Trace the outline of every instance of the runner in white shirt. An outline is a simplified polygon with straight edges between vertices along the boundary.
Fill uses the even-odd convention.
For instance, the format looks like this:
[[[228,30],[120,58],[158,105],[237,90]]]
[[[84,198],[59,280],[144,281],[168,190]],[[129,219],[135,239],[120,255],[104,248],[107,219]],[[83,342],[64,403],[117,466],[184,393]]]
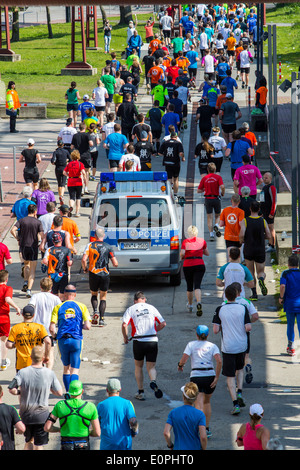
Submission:
[[[247,88],[249,83],[250,63],[253,62],[253,58],[250,52],[247,45],[244,45],[242,50],[239,55],[240,63],[240,68],[242,83],[242,87],[243,89],[245,85]]]
[[[199,42],[199,46],[202,58],[203,58],[205,54],[205,49],[206,51],[209,47],[208,40],[208,36],[205,32],[204,28],[201,28],[201,33],[198,38]]]
[[[244,371],[245,357],[248,346],[248,339],[247,332],[251,332],[251,321],[248,309],[247,307],[236,302],[237,294],[237,290],[230,284],[225,291],[225,295],[228,302],[225,304],[217,307],[213,319],[213,331],[216,335],[221,331],[221,349],[223,358],[222,373],[227,379],[227,386],[233,403],[233,407],[231,414],[235,415],[240,413],[240,407],[244,407],[245,403],[242,394],[244,375]]]
[[[196,407],[202,409],[206,417],[206,425],[207,437],[211,437],[212,434],[209,429],[209,425],[211,414],[211,408],[210,399],[215,389],[221,372],[222,362],[219,348],[214,344],[206,340],[209,333],[209,328],[205,325],[199,325],[196,330],[197,340],[189,342],[185,348],[183,355],[178,364],[178,371],[182,371],[189,358],[191,359],[191,364],[190,381],[197,384],[199,391],[199,399],[198,397]],[[214,359],[216,362],[216,371],[214,368]]]
[[[51,293],[52,285],[52,281],[49,277],[41,278],[40,285],[41,291],[30,298],[29,305],[34,306],[35,310],[33,321],[36,323],[43,325],[46,329],[51,338],[51,335],[49,329],[51,319],[51,315],[54,307],[62,303],[59,297]],[[52,369],[54,361],[54,343],[52,338],[52,346],[50,350],[50,359],[46,366],[51,369]]]
[[[141,166],[140,159],[138,156],[131,153],[127,153],[129,154],[124,154],[121,158],[119,162],[119,170],[121,171],[125,171],[125,165],[127,161],[131,161],[133,162],[133,166],[131,171],[141,171]]]
[[[164,37],[165,41],[165,45],[168,47],[171,43],[171,30],[173,25],[173,21],[172,17],[168,15],[167,11],[166,10],[160,21],[160,25],[162,26],[162,30]]]
[[[124,343],[128,344],[129,340],[128,335],[128,325],[131,325],[131,336],[133,340],[133,352],[135,363],[135,376],[138,387],[138,391],[135,395],[135,399],[145,400],[143,381],[143,369],[144,361],[145,357],[147,370],[150,380],[150,388],[154,391],[157,398],[161,398],[163,394],[156,384],[156,378],[157,374],[155,368],[158,350],[158,342],[157,333],[166,326],[166,322],[156,308],[146,302],[145,295],[139,291],[134,295],[134,304],[125,311],[122,320],[122,332],[124,339]]]
[[[202,58],[201,65],[203,68],[204,66],[204,73],[208,75],[210,80],[214,78],[215,67],[214,69],[216,63],[217,65],[217,59],[216,61],[215,57],[210,54],[210,50],[207,49],[205,52],[206,55]]]
[[[230,285],[235,288],[238,294],[235,300],[235,302],[245,306],[248,310],[251,322],[252,323],[256,322],[259,318],[258,312],[252,302],[244,297],[241,296],[241,292],[242,288],[240,282],[234,282]],[[245,382],[249,384],[253,381],[252,366],[252,361],[250,358],[250,332],[247,333],[248,339],[248,347],[246,351],[245,360]]]
[[[213,145],[213,146],[215,150],[214,158],[214,162],[216,166],[216,174],[220,174],[221,169],[224,155],[227,147],[225,139],[219,136],[220,131],[220,127],[214,127],[212,130],[212,135],[209,139],[208,142]]]

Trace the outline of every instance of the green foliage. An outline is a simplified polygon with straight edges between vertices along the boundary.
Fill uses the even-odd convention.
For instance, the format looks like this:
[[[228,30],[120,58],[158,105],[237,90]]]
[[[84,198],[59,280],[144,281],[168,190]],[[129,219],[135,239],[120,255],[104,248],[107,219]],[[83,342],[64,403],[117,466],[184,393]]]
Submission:
[[[98,70],[98,75],[81,77],[61,76],[61,69],[65,68],[71,61],[71,24],[52,24],[53,39],[49,39],[47,25],[43,25],[20,28],[20,42],[11,44],[14,52],[21,55],[21,61],[12,63],[6,62],[0,62],[1,79],[6,84],[11,80],[15,80],[21,102],[34,102],[47,103],[47,114],[49,118],[62,118],[67,114],[64,95],[72,80],[76,81],[81,97],[86,93],[91,94],[101,73],[106,61],[111,56],[104,53],[104,45],[103,26],[100,18],[98,24],[98,45],[101,49],[97,51],[87,51],[87,62]],[[119,60],[126,47],[127,27],[117,26],[118,18],[109,18],[113,26],[111,46],[111,52],[115,51]],[[138,15],[138,30],[145,42],[145,31],[144,24],[150,15]],[[77,43],[76,48],[75,60],[82,60],[81,51],[81,45]],[[78,27],[76,25],[76,39],[80,39]]]

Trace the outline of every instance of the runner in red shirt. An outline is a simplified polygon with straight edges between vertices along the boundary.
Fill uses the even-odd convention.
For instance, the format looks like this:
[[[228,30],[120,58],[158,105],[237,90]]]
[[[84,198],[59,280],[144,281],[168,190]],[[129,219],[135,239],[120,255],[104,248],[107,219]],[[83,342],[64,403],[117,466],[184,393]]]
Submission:
[[[182,243],[180,256],[183,261],[183,271],[187,286],[187,308],[189,312],[193,312],[193,299],[195,294],[197,305],[197,316],[202,316],[201,295],[201,285],[205,270],[205,265],[203,259],[203,255],[209,256],[206,241],[198,236],[198,228],[192,225],[188,227],[187,232],[188,237]]]
[[[179,74],[179,67],[177,64],[175,59],[172,59],[170,68],[168,67],[166,72],[167,76],[171,76],[172,78],[172,82],[174,85]]]
[[[10,363],[7,357],[7,353],[6,342],[9,335],[10,329],[10,306],[12,306],[16,311],[19,316],[22,310],[16,305],[12,299],[13,295],[13,288],[7,285],[9,274],[6,270],[1,270],[0,273],[0,331],[1,353],[1,359],[0,370],[6,370]]]
[[[11,255],[8,248],[5,244],[0,242],[0,270],[4,270],[5,268],[5,264],[12,264],[12,260]]]
[[[205,204],[207,216],[207,223],[210,233],[210,238],[213,242],[215,234],[213,227],[216,225],[218,225],[221,211],[221,205],[220,196],[224,196],[225,192],[225,188],[222,177],[218,174],[216,174],[216,165],[212,162],[208,164],[208,174],[203,176],[198,187],[197,193],[204,193],[205,200]],[[213,211],[215,214],[215,221],[213,224]],[[217,235],[219,236],[220,232],[218,230]]]

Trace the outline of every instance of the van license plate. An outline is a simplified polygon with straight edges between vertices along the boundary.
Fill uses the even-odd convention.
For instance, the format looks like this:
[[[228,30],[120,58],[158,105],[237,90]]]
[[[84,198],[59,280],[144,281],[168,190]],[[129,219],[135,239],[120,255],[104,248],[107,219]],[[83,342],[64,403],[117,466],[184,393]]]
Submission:
[[[124,250],[134,250],[136,249],[145,250],[149,249],[149,242],[122,242],[121,245],[121,249]]]

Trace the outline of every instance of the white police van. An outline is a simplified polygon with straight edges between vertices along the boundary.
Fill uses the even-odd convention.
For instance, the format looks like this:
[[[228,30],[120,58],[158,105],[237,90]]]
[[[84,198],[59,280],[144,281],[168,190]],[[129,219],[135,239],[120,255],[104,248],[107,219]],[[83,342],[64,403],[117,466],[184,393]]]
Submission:
[[[90,241],[95,240],[95,231],[97,227],[104,227],[106,235],[105,241],[113,247],[118,263],[118,268],[110,267],[111,277],[122,276],[146,277],[153,276],[164,276],[169,277],[171,286],[180,285],[181,281],[181,269],[180,250],[182,238],[182,208],[176,203],[171,185],[168,181],[166,172],[140,171],[142,172],[107,172],[101,173],[93,203],[93,207],[90,222]]]

